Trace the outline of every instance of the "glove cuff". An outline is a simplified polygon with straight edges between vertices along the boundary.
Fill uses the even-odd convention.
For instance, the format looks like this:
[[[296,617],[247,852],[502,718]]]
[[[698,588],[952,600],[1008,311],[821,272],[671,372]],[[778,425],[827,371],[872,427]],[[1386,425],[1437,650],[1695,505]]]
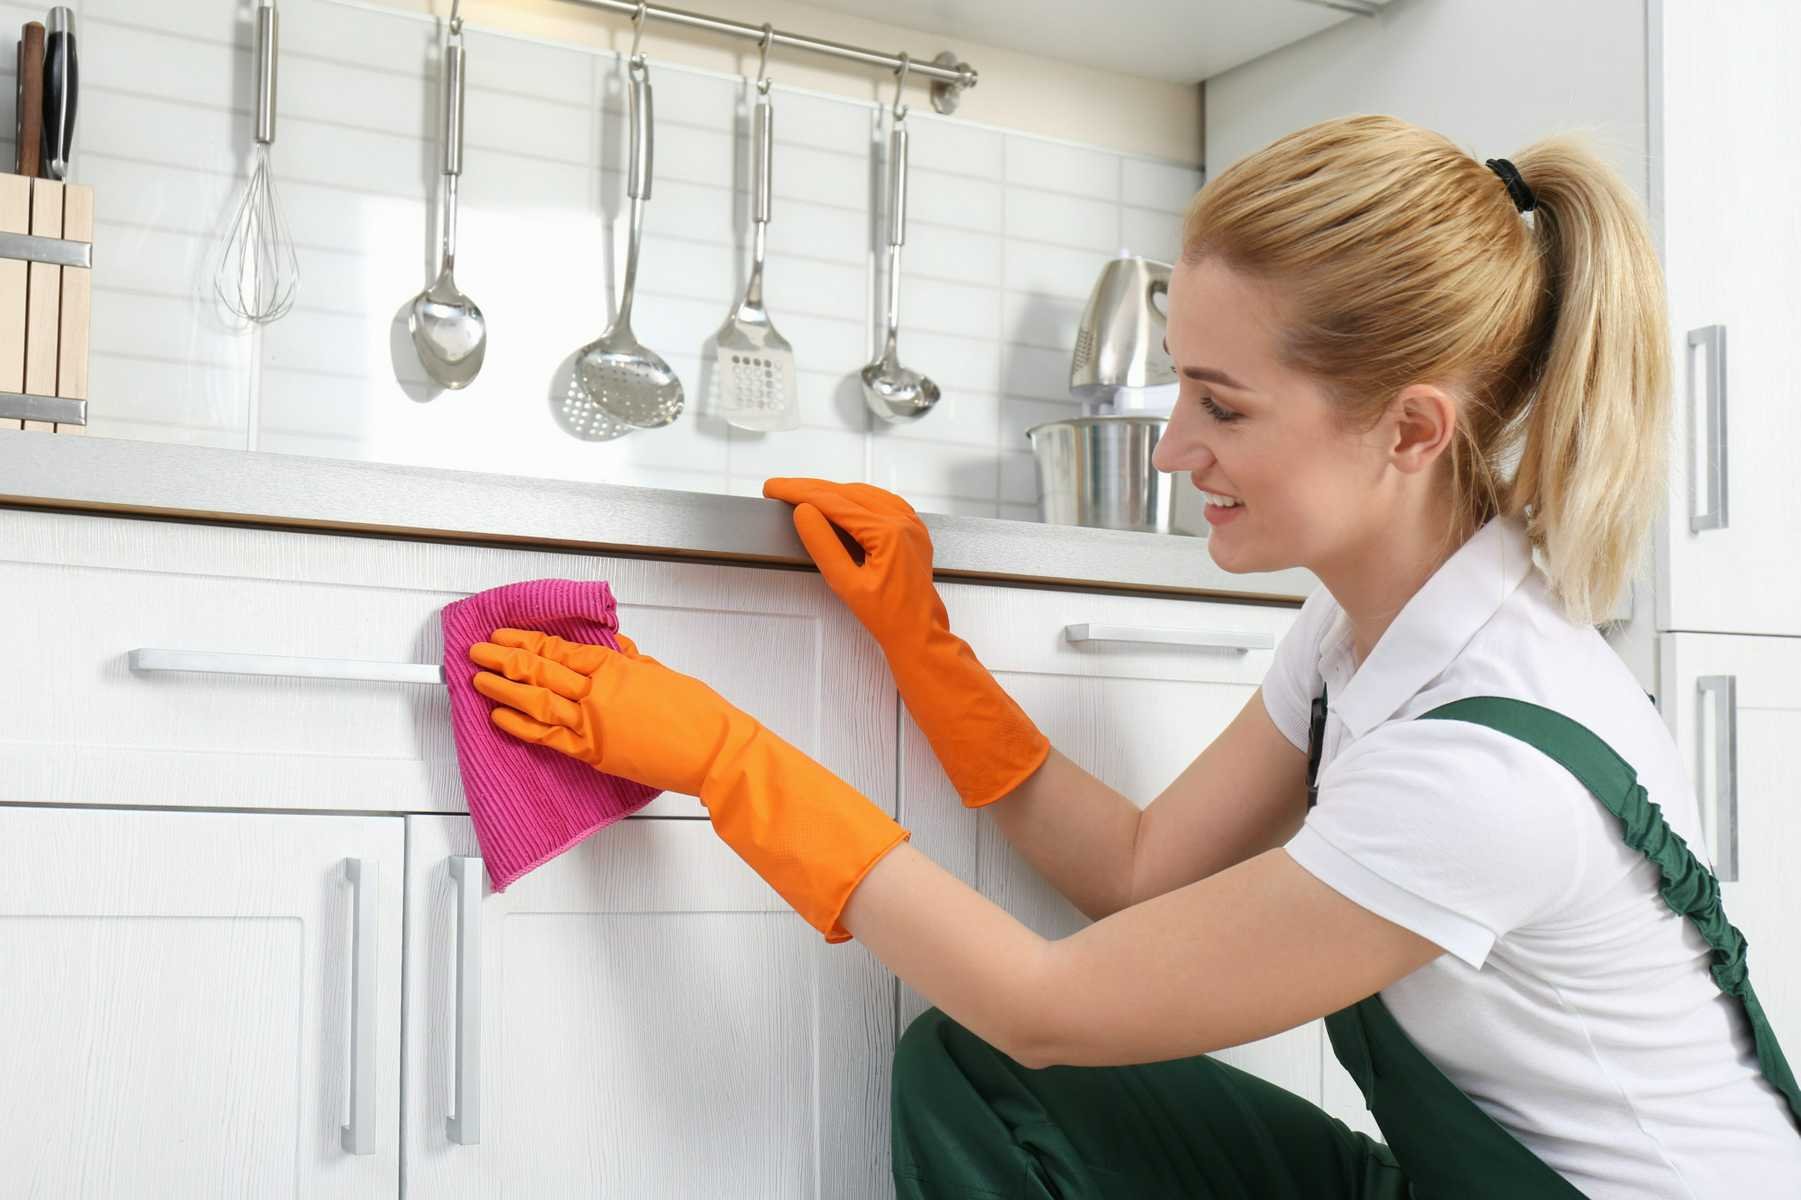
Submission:
[[[883,647],[903,702],[926,738],[966,808],[982,807],[1010,793],[1041,766],[1049,754],[1050,742],[975,655],[969,645],[945,628],[935,627],[911,647]]]
[[[727,752],[714,762],[698,792],[717,834],[829,943],[840,943],[852,937],[838,922],[849,897],[875,863],[911,833],[833,772],[758,724],[747,739],[732,738]]]

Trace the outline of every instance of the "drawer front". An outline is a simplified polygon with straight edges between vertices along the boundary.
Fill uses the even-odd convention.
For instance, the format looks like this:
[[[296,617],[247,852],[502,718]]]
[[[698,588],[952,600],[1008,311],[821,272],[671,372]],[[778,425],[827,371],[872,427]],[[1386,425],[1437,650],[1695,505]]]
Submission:
[[[644,650],[676,669],[695,674],[884,805],[892,805],[895,704],[877,648],[812,573],[18,511],[0,509],[0,593],[9,611],[0,628],[9,681],[0,692],[0,802],[465,812],[442,684],[133,670],[130,652],[142,648],[436,665],[442,656],[438,612],[447,602],[505,583],[548,577],[609,581],[619,602],[621,626]],[[692,797],[663,796],[640,815],[705,817]]]

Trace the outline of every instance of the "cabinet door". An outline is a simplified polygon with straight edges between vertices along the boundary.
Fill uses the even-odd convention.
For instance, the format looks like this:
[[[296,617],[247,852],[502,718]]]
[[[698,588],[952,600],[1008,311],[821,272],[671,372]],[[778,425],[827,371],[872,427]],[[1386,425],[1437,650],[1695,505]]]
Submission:
[[[701,821],[647,818],[616,823],[500,893],[488,895],[478,859],[469,859],[460,885],[449,861],[479,853],[467,819],[425,816],[408,818],[405,1179],[409,1193],[443,1200],[516,1198],[865,1197],[888,1194],[888,1065],[895,1040],[892,977],[858,942],[829,946]]]
[[[1801,100],[1801,79],[1792,68],[1793,47],[1801,40],[1801,7],[1786,0],[1746,0],[1726,8],[1682,0],[1651,5],[1653,117],[1661,116],[1661,162],[1653,164],[1654,184],[1661,184],[1662,231],[1670,304],[1675,439],[1667,518],[1659,527],[1658,629],[1683,631],[1801,635],[1800,560],[1791,550],[1801,539],[1801,489],[1795,485],[1793,464],[1801,448],[1801,355],[1794,332],[1801,327],[1801,224],[1783,198],[1801,192],[1801,158],[1770,149],[1792,143]],[[1691,522],[1723,508],[1723,523],[1696,531]],[[1723,430],[1712,426],[1709,409],[1724,404]],[[1723,338],[1705,331],[1723,326]]]
[[[8,864],[0,877],[0,1193],[10,1197],[373,1198],[397,1197],[401,901],[404,827],[399,818],[0,807],[0,839]]]
[[[1294,608],[959,584],[941,584],[952,625],[1062,753],[1144,807],[1226,727],[1260,685],[1278,643],[1299,610]],[[984,813],[964,808],[915,723],[903,714],[899,813],[917,847],[1045,937],[1063,938],[1089,921],[1017,854]],[[1218,1052],[1218,1057],[1317,1102],[1320,1096],[1322,1024],[1315,1022],[1267,1039]],[[901,987],[902,1029],[928,1004],[904,983]],[[1217,634],[1219,643],[1250,639],[1249,647],[1205,643]]]
[[[1721,894],[1728,918],[1746,937],[1751,979],[1791,1062],[1801,1056],[1801,939],[1794,924],[1801,915],[1801,879],[1792,862],[1801,844],[1801,775],[1796,766],[1795,747],[1801,744],[1801,699],[1794,682],[1801,674],[1801,639],[1678,634],[1660,636],[1662,710],[1685,760],[1699,802],[1708,855],[1722,881]]]

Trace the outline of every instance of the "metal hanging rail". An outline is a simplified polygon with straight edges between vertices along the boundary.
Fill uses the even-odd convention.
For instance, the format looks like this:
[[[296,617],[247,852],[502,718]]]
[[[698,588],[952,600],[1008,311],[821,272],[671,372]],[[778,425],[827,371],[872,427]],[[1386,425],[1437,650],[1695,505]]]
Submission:
[[[691,28],[738,37],[773,46],[793,48],[850,60],[896,72],[905,67],[910,74],[932,80],[932,107],[942,113],[953,112],[962,92],[978,84],[978,72],[947,49],[929,62],[901,54],[889,54],[812,37],[670,7],[629,0],[567,0],[574,3],[626,16],[641,24],[645,19],[656,19]]]

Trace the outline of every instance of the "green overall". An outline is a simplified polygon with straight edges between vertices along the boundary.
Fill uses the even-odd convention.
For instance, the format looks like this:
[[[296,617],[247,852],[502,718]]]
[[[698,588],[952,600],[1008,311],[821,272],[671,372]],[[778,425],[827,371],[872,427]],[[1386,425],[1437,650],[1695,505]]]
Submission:
[[[1255,1200],[1522,1200],[1580,1197],[1581,1193],[1475,1105],[1407,1037],[1376,994],[1325,1019],[1335,1055],[1358,1085],[1388,1143],[1375,1142],[1293,1093],[1205,1055],[1131,1066],[1024,1068],[932,1008],[912,1024],[900,1041],[893,1069],[893,1169],[898,1197],[977,1200],[1197,1197]],[[1781,1092],[1801,1127],[1801,1093],[1748,978],[1745,939],[1724,917],[1717,880],[1668,825],[1629,765],[1589,729],[1549,709],[1512,698],[1478,697],[1442,705],[1419,718],[1471,721],[1528,742],[1564,766],[1620,821],[1625,842],[1659,866],[1663,901],[1694,922],[1716,954],[1711,973],[1720,989],[1738,1000],[1749,1022],[1762,1075]],[[1309,771],[1310,804],[1319,763],[1325,696],[1316,703]]]

